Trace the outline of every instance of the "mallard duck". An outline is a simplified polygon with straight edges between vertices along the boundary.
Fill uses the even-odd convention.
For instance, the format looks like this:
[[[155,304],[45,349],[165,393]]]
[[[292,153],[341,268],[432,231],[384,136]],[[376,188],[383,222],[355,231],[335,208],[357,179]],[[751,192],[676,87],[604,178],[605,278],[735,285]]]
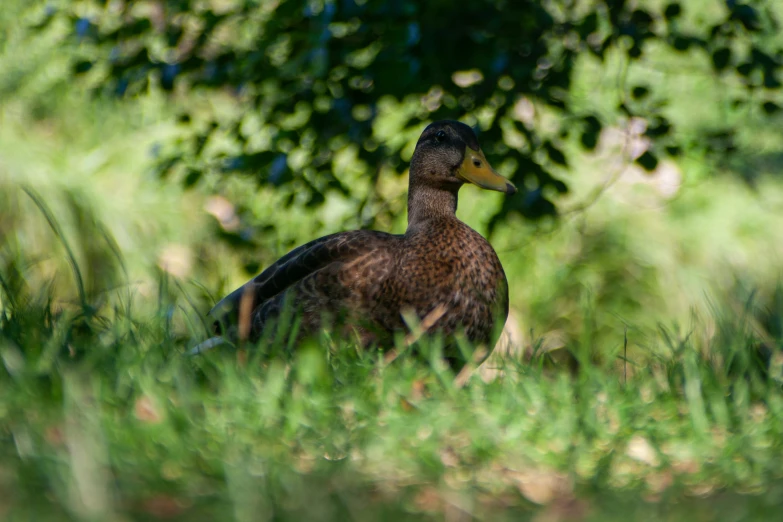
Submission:
[[[500,260],[487,240],[456,217],[458,190],[467,182],[486,189],[515,194],[516,188],[489,165],[471,127],[456,121],[439,121],[429,125],[420,136],[410,163],[407,231],[401,235],[369,230],[358,230],[327,235],[292,250],[253,279],[221,300],[211,311],[216,334],[235,340],[257,341],[271,321],[278,317],[286,302],[301,316],[301,332],[313,332],[338,317],[357,334],[364,345],[390,346],[395,332],[407,330],[404,314],[413,313],[420,320],[428,318],[430,331],[440,331],[448,340],[461,331],[474,345],[483,344],[492,349],[496,324],[506,319],[508,312],[508,286]],[[453,361],[461,358],[455,348],[446,352],[446,358]],[[204,349],[222,341],[218,336],[200,345]]]

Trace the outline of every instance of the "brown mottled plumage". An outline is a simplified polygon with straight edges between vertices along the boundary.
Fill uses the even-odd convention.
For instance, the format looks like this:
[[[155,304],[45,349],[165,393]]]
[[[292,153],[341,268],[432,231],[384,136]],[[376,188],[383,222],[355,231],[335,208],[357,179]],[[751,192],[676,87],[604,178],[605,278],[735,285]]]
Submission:
[[[467,125],[454,121],[441,121],[429,125],[421,135],[411,161],[408,200],[408,228],[403,236],[365,230],[337,233],[317,239],[293,250],[246,284],[220,301],[210,313],[215,319],[217,332],[235,338],[239,336],[252,341],[259,339],[269,319],[277,317],[284,303],[289,301],[302,318],[303,332],[313,332],[339,315],[343,323],[356,330],[364,343],[390,344],[394,332],[406,329],[402,314],[411,311],[421,319],[440,307],[442,314],[431,329],[442,332],[446,337],[463,330],[470,341],[492,346],[495,322],[505,320],[508,313],[508,288],[504,272],[496,253],[486,239],[455,217],[458,190],[466,182],[512,194],[517,191],[513,185],[492,170],[480,150],[475,134]],[[237,328],[244,313],[245,328]],[[459,358],[453,350],[446,356]]]

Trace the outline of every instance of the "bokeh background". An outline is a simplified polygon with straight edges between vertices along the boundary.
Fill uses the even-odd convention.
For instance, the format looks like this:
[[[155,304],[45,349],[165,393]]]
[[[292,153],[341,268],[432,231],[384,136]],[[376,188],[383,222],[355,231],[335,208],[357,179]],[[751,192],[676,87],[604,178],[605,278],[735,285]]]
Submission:
[[[83,397],[123,397],[114,406],[145,420],[145,400],[168,402],[152,382],[176,374],[170,359],[207,336],[203,315],[217,299],[296,245],[329,232],[365,227],[404,232],[408,161],[421,129],[435,119],[459,119],[473,125],[490,162],[521,189],[514,198],[463,188],[458,216],[491,240],[508,274],[512,310],[503,349],[519,362],[534,360],[575,380],[588,365],[619,384],[659,363],[670,378],[686,345],[729,378],[732,359],[715,346],[740,347],[742,365],[757,367],[770,387],[751,395],[759,400],[780,384],[783,293],[779,288],[783,255],[783,46],[779,34],[783,8],[777,2],[541,1],[274,0],[110,1],[36,2],[4,0],[0,15],[0,285],[2,369],[0,420],[7,422],[8,474],[25,470],[25,439],[68,437],[51,431]],[[109,493],[90,503],[115,450],[135,439],[95,429],[86,416],[99,458],[82,470],[72,442],[63,482],[75,472],[76,485],[58,492],[46,466],[31,465],[28,494],[46,482],[54,516],[97,517],[123,510]],[[133,384],[81,387],[62,359],[114,376],[130,373]],[[191,505],[171,495],[141,502],[140,513],[183,515]],[[192,369],[193,386],[226,378],[222,367]],[[158,489],[168,494],[188,482],[164,468]],[[451,501],[438,489],[430,499],[436,513]],[[765,484],[774,474],[762,465],[753,481],[736,484]],[[223,480],[243,482],[242,476],[205,465]],[[694,484],[726,485],[726,479],[707,474]],[[429,491],[407,514],[429,510]],[[247,506],[229,494],[239,520]],[[534,504],[547,504],[521,486],[522,496]],[[560,475],[545,474],[557,496]],[[50,413],[29,419],[37,403]],[[780,441],[772,437],[767,450],[778,455]],[[734,381],[716,379],[715,388],[727,390]],[[410,370],[411,387],[426,379]],[[549,467],[568,469],[571,464],[554,460]],[[140,359],[160,361],[152,371]],[[485,369],[487,381],[503,371]],[[255,376],[266,384],[272,371]]]

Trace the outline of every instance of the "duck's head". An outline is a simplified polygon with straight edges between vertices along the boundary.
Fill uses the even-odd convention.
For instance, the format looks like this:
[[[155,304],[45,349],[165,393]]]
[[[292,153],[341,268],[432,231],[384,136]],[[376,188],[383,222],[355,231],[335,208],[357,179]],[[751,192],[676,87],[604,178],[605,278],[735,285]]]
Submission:
[[[418,141],[411,161],[410,176],[411,185],[427,185],[456,191],[465,181],[486,189],[498,191],[513,195],[517,190],[511,182],[497,173],[489,164],[479,146],[476,135],[470,127],[458,121],[444,120],[433,123],[426,127]]]

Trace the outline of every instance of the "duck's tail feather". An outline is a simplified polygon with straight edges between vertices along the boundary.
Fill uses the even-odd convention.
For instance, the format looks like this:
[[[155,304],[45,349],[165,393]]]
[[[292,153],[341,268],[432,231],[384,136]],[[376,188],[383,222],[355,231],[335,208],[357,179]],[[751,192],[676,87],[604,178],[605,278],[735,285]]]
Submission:
[[[228,341],[221,336],[215,336],[197,345],[186,352],[188,356],[198,355],[214,348],[223,344],[228,344]]]

